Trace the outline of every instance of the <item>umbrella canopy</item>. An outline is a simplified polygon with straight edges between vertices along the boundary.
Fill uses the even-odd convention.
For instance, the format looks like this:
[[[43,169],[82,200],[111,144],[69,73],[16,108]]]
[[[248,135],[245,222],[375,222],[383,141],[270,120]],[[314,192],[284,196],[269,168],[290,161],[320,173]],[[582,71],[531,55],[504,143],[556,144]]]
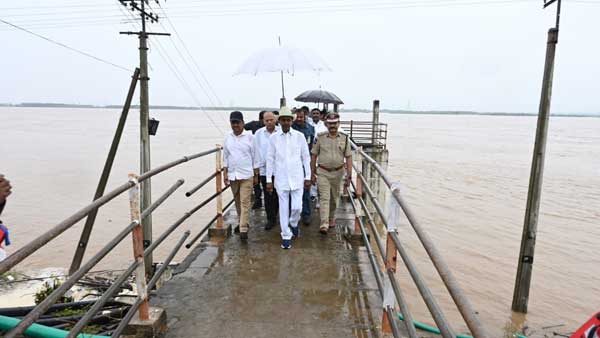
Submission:
[[[301,49],[293,47],[280,46],[278,47],[268,48],[261,50],[250,57],[238,68],[234,75],[245,74],[257,75],[258,73],[269,72],[285,72],[293,75],[298,71],[312,71],[316,72],[327,71],[331,71],[330,67],[319,57],[311,52]]]
[[[309,90],[302,93],[294,99],[297,101],[302,102],[324,103],[329,104],[329,103],[336,104],[343,104],[343,101],[337,96],[335,94],[324,90],[318,89],[316,90]]]

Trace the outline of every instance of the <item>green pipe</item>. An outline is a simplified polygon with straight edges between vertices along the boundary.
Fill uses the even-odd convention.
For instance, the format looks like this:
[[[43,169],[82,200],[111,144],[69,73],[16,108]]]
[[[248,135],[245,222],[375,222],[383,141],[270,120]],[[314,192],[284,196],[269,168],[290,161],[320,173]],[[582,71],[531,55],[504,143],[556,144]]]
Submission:
[[[68,335],[68,331],[58,329],[42,325],[36,324],[32,324],[25,332],[25,336],[35,338],[64,338]],[[21,320],[14,318],[0,315],[0,331],[8,331],[16,326]],[[86,334],[79,334],[77,338],[111,338],[107,336],[101,336]]]
[[[413,321],[413,325],[418,329],[432,333],[437,334],[441,334],[440,330],[436,327],[431,326],[415,321]],[[473,338],[472,336],[459,334],[455,337],[459,338]],[[513,335],[518,338],[527,338],[526,336],[516,333]],[[398,316],[399,320],[404,321],[404,317],[400,314],[398,314]]]

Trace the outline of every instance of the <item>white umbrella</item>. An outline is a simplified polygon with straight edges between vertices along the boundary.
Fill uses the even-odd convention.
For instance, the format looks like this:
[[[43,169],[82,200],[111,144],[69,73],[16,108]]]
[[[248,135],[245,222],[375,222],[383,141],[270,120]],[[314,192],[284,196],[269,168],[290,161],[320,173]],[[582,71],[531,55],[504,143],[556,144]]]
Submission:
[[[238,68],[234,75],[245,74],[257,75],[258,73],[269,72],[281,72],[282,95],[285,99],[284,91],[283,72],[293,75],[299,71],[312,71],[316,72],[327,71],[331,71],[330,67],[317,55],[309,51],[298,48],[280,46],[278,47],[268,48],[261,50],[250,57]]]

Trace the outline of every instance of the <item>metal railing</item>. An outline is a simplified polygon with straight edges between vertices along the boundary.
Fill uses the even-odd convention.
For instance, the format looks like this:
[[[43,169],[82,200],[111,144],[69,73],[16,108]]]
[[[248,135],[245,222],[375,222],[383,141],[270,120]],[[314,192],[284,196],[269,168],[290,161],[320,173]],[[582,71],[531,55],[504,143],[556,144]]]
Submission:
[[[130,173],[128,181],[96,199],[91,203],[56,225],[24,246],[0,263],[0,274],[8,271],[90,214],[95,214],[97,210],[118,196],[128,191],[130,208],[131,222],[84,264],[68,276],[63,283],[34,308],[11,330],[6,333],[5,338],[14,338],[21,335],[73,286],[121,242],[131,233],[133,241],[134,260],[90,308],[68,333],[67,338],[78,337],[80,333],[109,300],[113,299],[123,283],[135,272],[138,296],[111,336],[118,338],[132,318],[137,312],[142,320],[149,319],[148,290],[152,290],[190,234],[189,230],[183,233],[177,243],[171,250],[161,266],[147,282],[144,260],[174,232],[186,220],[213,200],[217,199],[216,214],[186,246],[188,249],[216,222],[216,227],[223,227],[223,213],[234,201],[230,201],[223,209],[222,194],[229,186],[222,187],[222,148],[219,144],[215,148],[176,160],[155,168],[139,176]],[[144,249],[144,245],[141,220],[150,215],[180,187],[184,184],[183,178],[177,181],[152,204],[145,210],[140,210],[140,183],[150,178],[181,164],[213,153],[217,154],[215,172],[187,193],[188,197],[216,177],[216,189],[215,193],[184,214]]]
[[[351,140],[357,145],[366,148],[375,148],[384,149],[386,148],[387,134],[387,124],[383,123],[375,123],[371,121],[357,121],[351,120],[349,121],[342,121],[340,124],[344,131],[349,135]]]
[[[478,316],[441,255],[412,212],[402,195],[398,184],[392,180],[380,165],[362,150],[360,144],[352,143],[355,162],[353,166],[355,172],[356,182],[352,182],[349,195],[351,204],[355,212],[354,232],[361,234],[367,250],[369,258],[383,302],[382,328],[384,332],[391,333],[396,337],[400,337],[399,329],[396,322],[395,303],[397,303],[404,318],[404,325],[409,338],[417,338],[412,316],[407,302],[395,277],[397,254],[399,254],[413,281],[441,333],[443,338],[456,338],[455,333],[429,288],[426,281],[419,272],[416,265],[401,242],[396,219],[392,220],[388,219],[375,193],[371,188],[362,173],[363,163],[370,165],[389,190],[393,199],[403,212],[425,250],[472,334],[476,338],[491,338]],[[367,205],[367,201],[371,202],[372,206],[384,225],[385,244],[383,243],[374,219]],[[370,243],[365,223],[369,226],[370,233],[376,244],[378,257],[374,252]],[[385,269],[383,273],[381,267]]]

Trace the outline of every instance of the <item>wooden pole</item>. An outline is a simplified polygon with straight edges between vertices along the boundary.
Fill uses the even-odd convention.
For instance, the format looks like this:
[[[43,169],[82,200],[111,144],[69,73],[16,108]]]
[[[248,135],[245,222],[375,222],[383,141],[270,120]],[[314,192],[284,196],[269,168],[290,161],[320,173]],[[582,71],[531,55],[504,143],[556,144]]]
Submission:
[[[526,210],[521,243],[520,253],[513,297],[512,310],[518,312],[527,313],[528,300],[531,281],[533,262],[541,195],[546,144],[551,100],[554,64],[556,48],[558,36],[558,28],[551,28],[548,33],[547,47],[543,80],[536,134],[530,177]]]
[[[147,296],[147,288],[146,275],[144,265],[144,252],[143,231],[140,222],[141,213],[140,204],[140,195],[138,177],[134,174],[129,174],[129,180],[135,182],[135,185],[129,190],[130,204],[130,209],[131,221],[139,223],[133,228],[132,232],[133,248],[134,260],[140,263],[136,269],[136,281],[138,296],[143,301],[139,308],[139,318],[143,321],[149,319],[149,306]]]
[[[217,213],[216,228],[220,229],[224,229],[223,214],[223,210],[222,187],[223,182],[222,175],[222,146],[217,144],[218,151],[216,153],[216,192],[220,194],[217,197]]]
[[[148,49],[147,44],[146,21],[146,16],[144,11],[145,1],[141,0],[141,5],[142,31],[139,35],[140,76],[140,173],[143,174],[151,170],[151,166],[149,128],[149,113],[148,70],[147,53]],[[149,179],[141,183],[141,209],[145,211],[151,204],[151,180]],[[151,243],[152,239],[152,216],[148,215],[141,221],[143,230],[144,240],[144,247],[148,247]],[[153,257],[151,252],[145,261],[145,270],[149,276],[152,272]]]
[[[101,197],[104,193],[120,141],[126,121],[140,73],[140,69],[136,68],[133,74],[129,89],[113,139],[111,145],[93,200],[96,200]],[[69,271],[69,276],[80,268],[87,246],[92,229],[94,225],[98,210],[97,209],[89,213],[87,217],[85,225],[80,237]]]

